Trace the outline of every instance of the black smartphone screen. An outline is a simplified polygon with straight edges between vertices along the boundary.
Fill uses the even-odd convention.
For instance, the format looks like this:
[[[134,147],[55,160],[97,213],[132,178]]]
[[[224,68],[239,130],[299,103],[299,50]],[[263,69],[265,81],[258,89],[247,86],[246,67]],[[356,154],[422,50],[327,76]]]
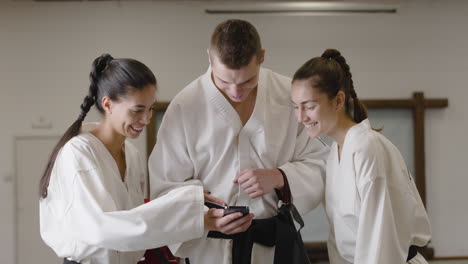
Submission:
[[[233,214],[231,213],[241,212],[243,215],[244,216],[250,213],[248,212],[250,211],[248,206],[226,206],[212,202],[208,201],[207,200],[204,204],[209,208],[222,209],[224,209],[224,215]]]
[[[249,207],[247,206],[227,206],[227,207],[224,212],[224,215],[233,214],[231,213],[241,212],[243,216],[249,214]]]

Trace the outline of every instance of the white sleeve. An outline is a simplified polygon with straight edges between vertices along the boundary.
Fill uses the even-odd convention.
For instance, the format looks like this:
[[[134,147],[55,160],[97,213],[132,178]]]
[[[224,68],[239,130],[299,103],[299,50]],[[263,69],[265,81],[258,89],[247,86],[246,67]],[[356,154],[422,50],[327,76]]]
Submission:
[[[149,182],[148,175],[147,165],[144,161],[140,155],[138,155],[138,159],[140,166],[140,168],[142,168],[143,173],[140,174],[140,187],[142,191],[144,198],[147,199],[149,198],[149,193],[148,186]]]
[[[132,251],[158,247],[203,236],[204,228],[203,191],[200,186],[188,186],[174,190],[154,200],[130,210],[122,211],[113,211],[108,209],[111,203],[106,204],[101,198],[106,196],[99,192],[105,191],[93,177],[97,176],[91,171],[77,173],[73,181],[73,197],[69,209],[65,215],[65,223],[70,229],[72,239],[92,246],[121,251]]]
[[[187,147],[187,135],[185,131],[183,119],[183,114],[179,106],[174,102],[169,105],[164,115],[163,120],[157,134],[157,142],[150,156],[148,163],[151,191],[151,198],[159,197],[172,190],[177,190],[179,187],[195,185],[202,189],[201,181],[193,179],[194,175],[194,166],[189,154]],[[200,243],[200,239],[196,239],[188,240],[180,243],[169,244],[169,248],[174,255],[180,257],[187,257],[189,253],[196,245]],[[203,237],[206,237],[208,230],[204,230]]]
[[[372,154],[359,152],[355,153],[354,160],[357,182],[357,186],[360,198],[360,209],[354,263],[367,264],[383,264],[406,263],[407,256],[410,243],[412,220],[412,204],[409,193],[405,193],[406,188],[400,188],[403,186],[391,186],[388,184],[387,177],[394,177],[397,175],[385,175],[389,173],[401,172],[399,168],[386,168],[384,156],[379,160],[378,155],[382,155],[376,152]],[[361,182],[358,179],[366,179]]]
[[[325,162],[328,154],[328,147],[323,143],[317,139],[312,139],[307,135],[303,126],[299,126],[298,133],[295,143],[295,149],[293,158],[290,162],[278,167],[285,172],[290,188],[293,201],[299,212],[303,215],[309,212],[320,204],[324,197]]]
[[[172,102],[166,111],[157,135],[157,142],[149,158],[148,164],[150,179],[151,193],[150,197],[155,198],[171,190],[182,186],[193,185],[202,185],[201,181],[193,179],[194,173],[194,166],[187,149],[187,135],[184,128],[183,115],[179,106]]]

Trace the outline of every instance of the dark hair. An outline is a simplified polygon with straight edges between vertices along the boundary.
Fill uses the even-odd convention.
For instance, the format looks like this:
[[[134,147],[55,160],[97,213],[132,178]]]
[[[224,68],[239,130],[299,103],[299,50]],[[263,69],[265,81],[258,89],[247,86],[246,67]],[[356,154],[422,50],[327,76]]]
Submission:
[[[261,40],[257,31],[253,25],[246,21],[235,19],[230,19],[219,24],[214,31],[211,38],[210,49],[218,55],[222,63],[231,69],[238,69],[249,64],[254,56],[258,57],[256,62],[260,62],[262,54]]]
[[[156,85],[156,79],[150,69],[141,62],[131,59],[114,59],[110,54],[104,54],[94,60],[91,71],[89,75],[90,83],[88,93],[84,98],[83,102],[80,107],[80,113],[77,118],[67,130],[54,148],[40,181],[39,192],[41,198],[47,197],[47,190],[50,180],[51,173],[58,154],[60,150],[70,139],[79,134],[83,122],[91,107],[95,105],[99,112],[104,113],[101,103],[101,99],[105,96],[107,96],[114,101],[119,101],[120,98],[135,90],[142,90],[149,85]]]
[[[337,49],[327,49],[320,57],[316,57],[311,59],[301,66],[296,72],[293,77],[293,81],[311,79],[313,87],[318,89],[322,92],[326,93],[329,99],[334,99],[340,90],[345,93],[345,110],[355,122],[359,123],[367,118],[367,109],[359,100],[356,94],[354,87],[350,68],[345,59]],[[351,107],[351,102],[354,105]]]

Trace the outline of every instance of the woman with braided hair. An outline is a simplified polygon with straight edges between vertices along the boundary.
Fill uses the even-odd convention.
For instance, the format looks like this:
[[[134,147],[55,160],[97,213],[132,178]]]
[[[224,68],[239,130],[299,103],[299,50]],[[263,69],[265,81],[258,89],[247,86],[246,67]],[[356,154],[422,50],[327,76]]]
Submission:
[[[350,68],[343,56],[336,49],[328,49],[321,56],[310,59],[296,71],[292,83],[292,99],[298,121],[303,123],[309,136],[313,138],[323,135],[329,136],[333,141],[327,162],[325,196],[325,205],[330,227],[328,246],[329,257],[332,264],[377,264],[427,263],[417,250],[429,242],[431,235],[428,217],[417,190],[399,150],[380,133],[372,129],[368,119],[366,109],[359,100],[354,89]]]
[[[238,215],[223,217],[223,210],[211,209],[207,211],[204,206],[205,195],[201,186],[187,186],[176,189],[143,205],[144,198],[142,181],[147,169],[135,147],[125,138],[137,138],[150,121],[156,96],[156,80],[150,69],[140,62],[132,59],[114,59],[107,53],[94,60],[90,77],[91,82],[88,93],[81,104],[79,116],[59,141],[53,152],[40,182],[40,232],[45,243],[52,248],[59,257],[65,258],[63,263],[102,264],[118,263],[125,264],[136,264],[143,255],[143,250],[180,242],[201,237],[208,230],[218,231],[219,222],[235,219]],[[94,104],[103,117],[99,124],[89,132],[81,131],[82,124],[88,112]]]

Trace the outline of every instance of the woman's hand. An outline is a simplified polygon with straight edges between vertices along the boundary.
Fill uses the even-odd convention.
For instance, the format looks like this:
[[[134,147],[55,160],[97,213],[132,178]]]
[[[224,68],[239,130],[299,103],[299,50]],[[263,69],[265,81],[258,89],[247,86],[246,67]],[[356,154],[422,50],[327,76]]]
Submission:
[[[205,228],[211,231],[217,231],[226,234],[234,234],[246,231],[250,226],[255,215],[251,213],[247,215],[242,217],[242,213],[234,213],[224,216],[224,209],[209,209],[205,214],[204,218],[205,222]]]

